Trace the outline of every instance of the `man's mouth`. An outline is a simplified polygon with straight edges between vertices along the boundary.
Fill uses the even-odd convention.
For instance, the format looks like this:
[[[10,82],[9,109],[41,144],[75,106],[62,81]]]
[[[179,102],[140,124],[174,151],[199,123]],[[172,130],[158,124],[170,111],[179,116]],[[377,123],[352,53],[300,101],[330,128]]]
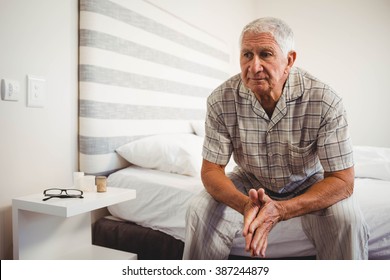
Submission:
[[[256,82],[262,81],[266,81],[266,78],[250,78],[248,79]]]
[[[250,80],[257,80],[255,81],[262,80],[266,80],[266,77],[249,77]]]

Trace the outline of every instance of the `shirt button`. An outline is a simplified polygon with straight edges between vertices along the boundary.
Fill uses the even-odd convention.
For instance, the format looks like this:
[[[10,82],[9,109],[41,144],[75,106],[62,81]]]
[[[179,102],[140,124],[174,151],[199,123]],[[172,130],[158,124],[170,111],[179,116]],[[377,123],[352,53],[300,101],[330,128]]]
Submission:
[[[276,179],[271,179],[271,183],[274,183],[272,184],[276,183]]]
[[[270,151],[268,154],[269,157],[272,157],[272,153]]]

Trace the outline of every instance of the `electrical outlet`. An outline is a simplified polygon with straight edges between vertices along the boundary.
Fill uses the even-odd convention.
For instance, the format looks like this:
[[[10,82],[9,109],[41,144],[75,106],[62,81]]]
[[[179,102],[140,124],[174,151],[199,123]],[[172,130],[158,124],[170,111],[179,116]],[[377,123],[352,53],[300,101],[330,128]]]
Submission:
[[[27,106],[30,107],[44,107],[45,105],[45,96],[46,88],[45,82],[46,82],[44,78],[28,75],[27,80]]]
[[[1,99],[5,101],[18,101],[19,99],[20,85],[18,81],[6,79],[2,79],[1,82]]]

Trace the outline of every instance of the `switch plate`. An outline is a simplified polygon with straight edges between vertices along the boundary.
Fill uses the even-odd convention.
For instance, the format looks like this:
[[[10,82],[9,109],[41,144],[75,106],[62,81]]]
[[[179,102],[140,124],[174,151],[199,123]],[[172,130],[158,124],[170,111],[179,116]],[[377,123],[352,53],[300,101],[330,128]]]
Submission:
[[[1,99],[5,101],[18,101],[19,99],[20,85],[18,81],[7,79],[2,79],[1,82]]]
[[[36,107],[41,108],[45,106],[45,102],[46,86],[45,82],[46,82],[44,78],[30,75],[28,75],[27,78],[27,106],[30,107]]]

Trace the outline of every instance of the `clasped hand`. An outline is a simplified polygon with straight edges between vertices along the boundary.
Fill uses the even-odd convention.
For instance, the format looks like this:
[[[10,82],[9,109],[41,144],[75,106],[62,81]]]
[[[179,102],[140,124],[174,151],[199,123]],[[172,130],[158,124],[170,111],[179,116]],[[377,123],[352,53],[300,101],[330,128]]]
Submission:
[[[278,205],[278,202],[273,200],[267,195],[265,193],[264,189],[260,188],[257,192],[254,188],[249,191],[249,199],[244,210],[244,223],[243,234],[245,238],[245,250],[249,252],[250,251],[252,256],[259,256],[264,258],[268,243],[268,236],[271,230],[282,218]]]

